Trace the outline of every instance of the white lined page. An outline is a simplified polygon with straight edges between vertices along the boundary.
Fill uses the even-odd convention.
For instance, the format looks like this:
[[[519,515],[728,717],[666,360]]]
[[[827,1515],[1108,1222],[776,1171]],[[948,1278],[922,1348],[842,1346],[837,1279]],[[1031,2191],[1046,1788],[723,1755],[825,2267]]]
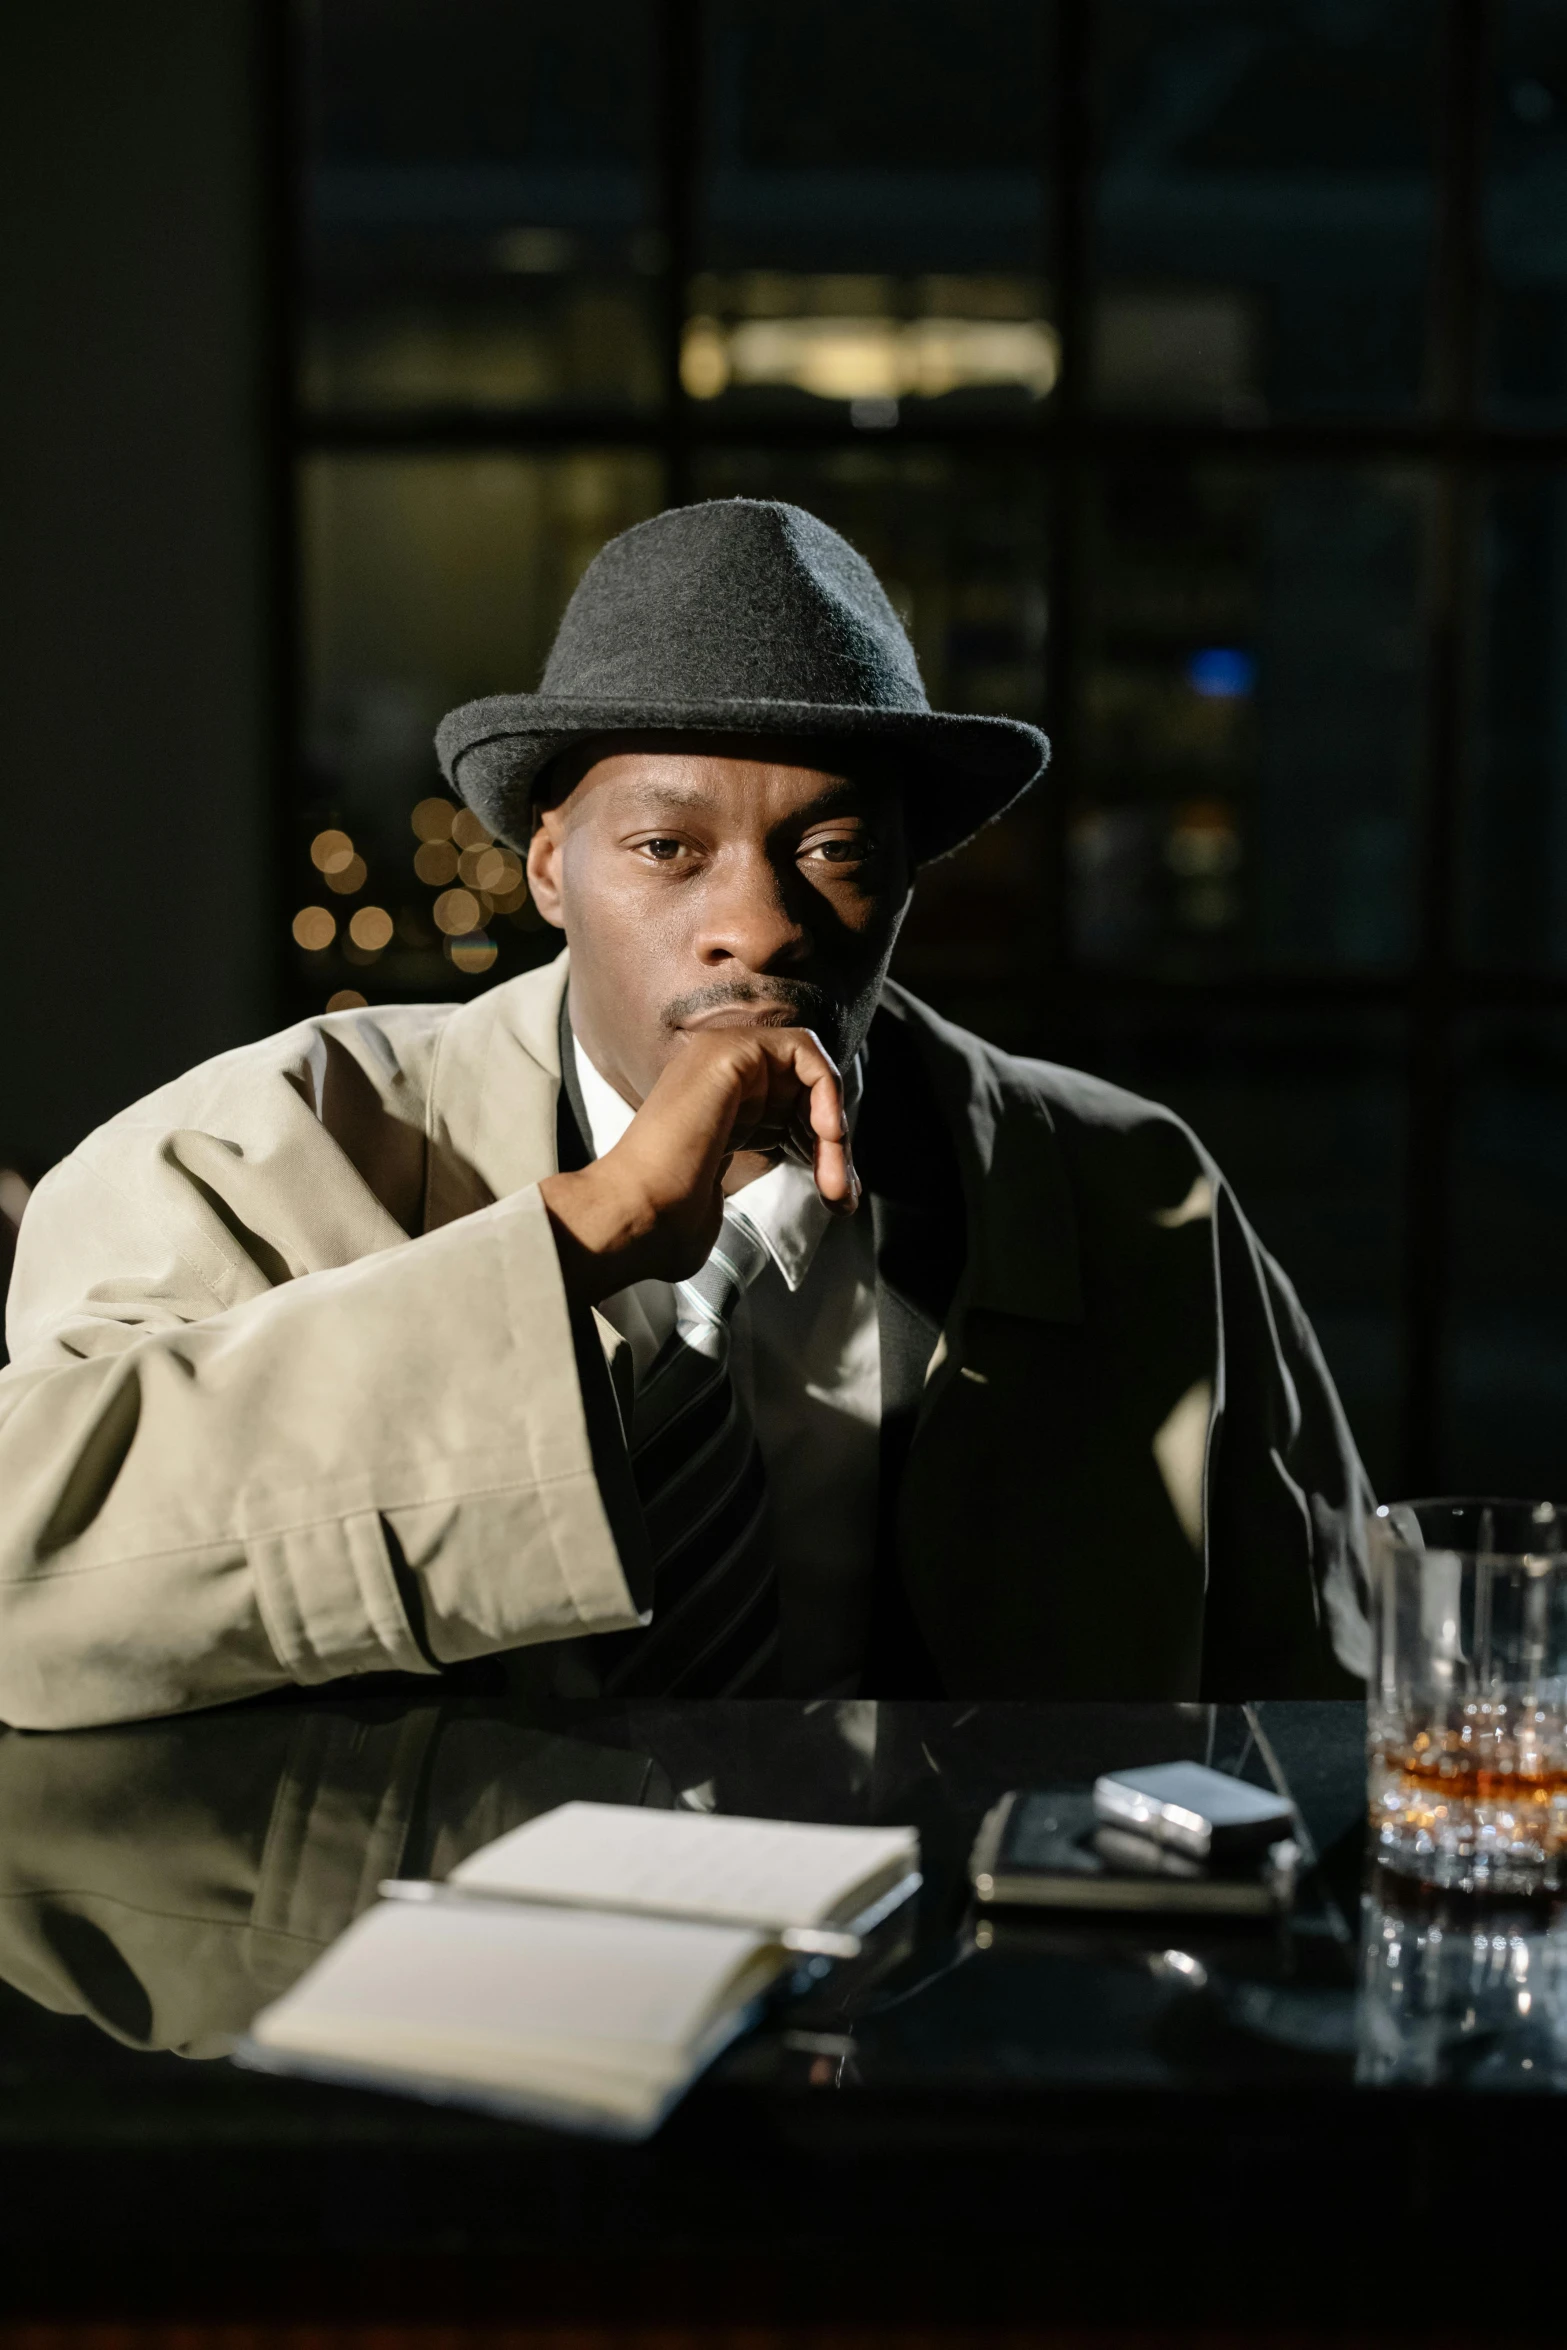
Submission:
[[[912,1829],[829,1826],[573,1802],[529,1822],[465,1860],[452,1874],[452,1885],[544,1902],[611,1906],[623,1911],[732,1918],[761,1928],[816,1925],[842,1911],[863,1885],[878,1890],[919,1866],[918,1836]]]

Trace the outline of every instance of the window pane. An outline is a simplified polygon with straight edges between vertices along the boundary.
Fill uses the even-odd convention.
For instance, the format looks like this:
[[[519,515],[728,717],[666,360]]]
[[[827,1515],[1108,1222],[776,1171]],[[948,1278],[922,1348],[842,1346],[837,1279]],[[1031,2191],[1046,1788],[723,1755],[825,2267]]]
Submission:
[[[933,708],[1041,720],[1046,620],[1046,497],[1042,471],[1028,460],[986,461],[949,452],[851,448],[817,455],[732,451],[707,455],[700,468],[699,495],[778,496],[803,505],[840,530],[870,560],[909,629]],[[949,1013],[1006,1045],[1026,1041],[1030,1016],[1025,983],[1042,961],[1041,891],[1048,812],[1043,790],[957,855],[926,868],[893,966],[898,976]]]
[[[1429,550],[1429,492],[1422,477],[1388,471],[1206,464],[1117,468],[1100,479],[1090,503],[1083,725],[1068,852],[1076,952],[1089,965],[1147,967],[1177,978],[1248,968],[1388,968],[1406,955],[1410,926],[1410,822],[1421,756],[1425,695],[1422,615]]]
[[[306,307],[302,349],[303,399],[318,411],[503,407],[575,400],[601,404],[647,404],[659,395],[653,291],[661,261],[650,170],[654,79],[649,0],[577,0],[572,9],[545,12],[503,0],[312,0],[304,56],[308,164],[304,192]]]
[[[1029,411],[1046,398],[1057,376],[1057,344],[1047,283],[1046,178],[1051,10],[1033,0],[801,0],[785,10],[769,0],[714,0],[708,11],[707,133],[697,276],[691,288],[682,375],[692,396],[741,412],[844,414],[869,430],[895,422],[901,406]]]
[[[458,843],[425,857],[410,820],[419,802],[444,792],[431,745],[438,718],[455,703],[488,692],[534,689],[560,613],[582,570],[606,539],[658,509],[660,483],[653,461],[634,455],[569,453],[542,457],[313,457],[302,476],[307,684],[306,770],[289,920],[294,921],[302,999],[315,1007],[344,987],[378,1000],[458,993],[553,953],[557,934],[543,931],[508,872],[457,871]],[[452,887],[469,887],[474,903],[464,929],[450,928]]]
[[[1354,0],[1347,6],[1300,0],[1106,0],[1097,10],[1101,161],[1094,200],[1098,276],[1091,372],[1106,406],[1247,418],[1266,413],[1408,410],[1422,386],[1433,209],[1434,63],[1442,12],[1428,0]]]
[[[1454,1304],[1444,1462],[1448,1490],[1556,1497],[1567,1487],[1567,1315],[1567,1223],[1561,1209],[1561,1170],[1567,1163],[1567,1021],[1557,1018],[1476,1021],[1468,1038],[1460,1103],[1454,1226]]]
[[[1477,732],[1466,855],[1460,860],[1470,951],[1478,961],[1496,967],[1567,967],[1567,474],[1528,472],[1497,480],[1486,501],[1481,544],[1480,670],[1474,706]]]
[[[1265,1018],[1225,1015],[1196,1024],[1176,1013],[1153,1018],[1104,1007],[1051,1033],[1048,1056],[1077,1064],[1177,1109],[1213,1153],[1255,1229],[1291,1279],[1315,1327],[1372,1480],[1380,1492],[1394,1490],[1400,1431],[1401,1187],[1405,1125],[1401,1031],[1396,1018],[1281,1012]]]
[[[1561,422],[1567,415],[1567,57],[1567,14],[1559,0],[1507,0],[1500,12],[1488,156],[1484,238],[1491,279],[1489,370],[1493,406],[1517,421]]]

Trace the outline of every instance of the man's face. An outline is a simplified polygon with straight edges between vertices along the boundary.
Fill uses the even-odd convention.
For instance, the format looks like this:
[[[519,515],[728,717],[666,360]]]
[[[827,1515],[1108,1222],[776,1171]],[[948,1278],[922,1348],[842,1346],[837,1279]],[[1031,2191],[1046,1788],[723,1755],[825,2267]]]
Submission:
[[[565,930],[572,957],[570,991],[573,1025],[594,1063],[628,1103],[640,1105],[687,1030],[762,1024],[811,1027],[842,1068],[864,1041],[911,890],[900,793],[894,783],[856,780],[812,760],[831,753],[782,749],[775,743],[644,747],[606,741],[571,791],[540,817],[528,858],[530,886],[542,916]]]

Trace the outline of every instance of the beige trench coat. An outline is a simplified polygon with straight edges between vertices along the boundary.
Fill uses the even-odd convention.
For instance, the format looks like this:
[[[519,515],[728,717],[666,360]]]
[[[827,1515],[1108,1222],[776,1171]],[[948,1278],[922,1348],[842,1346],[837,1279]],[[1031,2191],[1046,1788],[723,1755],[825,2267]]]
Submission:
[[[76,1727],[181,1711],[268,1689],[522,1650],[522,1686],[589,1692],[593,1634],[636,1624],[649,1592],[620,1429],[630,1374],[623,1341],[569,1312],[538,1181],[555,1167],[564,958],[459,1007],[386,1007],[325,1016],[207,1063],[106,1124],[43,1181],[25,1217],[9,1301],[10,1366],[0,1377],[0,1718],[25,1727]],[[1364,1669],[1363,1474],[1308,1324],[1196,1139],[1169,1113],[1073,1072],[1000,1054],[889,987],[888,1004],[929,1078],[962,1170],[967,1262],[941,1326],[899,1308],[921,1382],[893,1540],[900,1588],[949,1694],[1168,1697],[1345,1693]]]

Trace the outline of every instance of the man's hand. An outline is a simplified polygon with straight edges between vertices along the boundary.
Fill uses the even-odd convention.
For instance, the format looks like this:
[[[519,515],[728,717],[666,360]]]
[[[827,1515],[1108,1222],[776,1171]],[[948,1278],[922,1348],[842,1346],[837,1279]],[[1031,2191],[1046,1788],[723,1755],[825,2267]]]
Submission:
[[[688,1032],[615,1148],[584,1170],[547,1176],[539,1188],[551,1218],[569,1296],[587,1305],[643,1279],[679,1280],[700,1269],[717,1238],[723,1211],[723,1176],[735,1152],[776,1150],[790,1144],[809,1159],[822,1200],[835,1213],[853,1213],[861,1190],[852,1162],[839,1073],[814,1033],[802,1028],[751,1027]]]

